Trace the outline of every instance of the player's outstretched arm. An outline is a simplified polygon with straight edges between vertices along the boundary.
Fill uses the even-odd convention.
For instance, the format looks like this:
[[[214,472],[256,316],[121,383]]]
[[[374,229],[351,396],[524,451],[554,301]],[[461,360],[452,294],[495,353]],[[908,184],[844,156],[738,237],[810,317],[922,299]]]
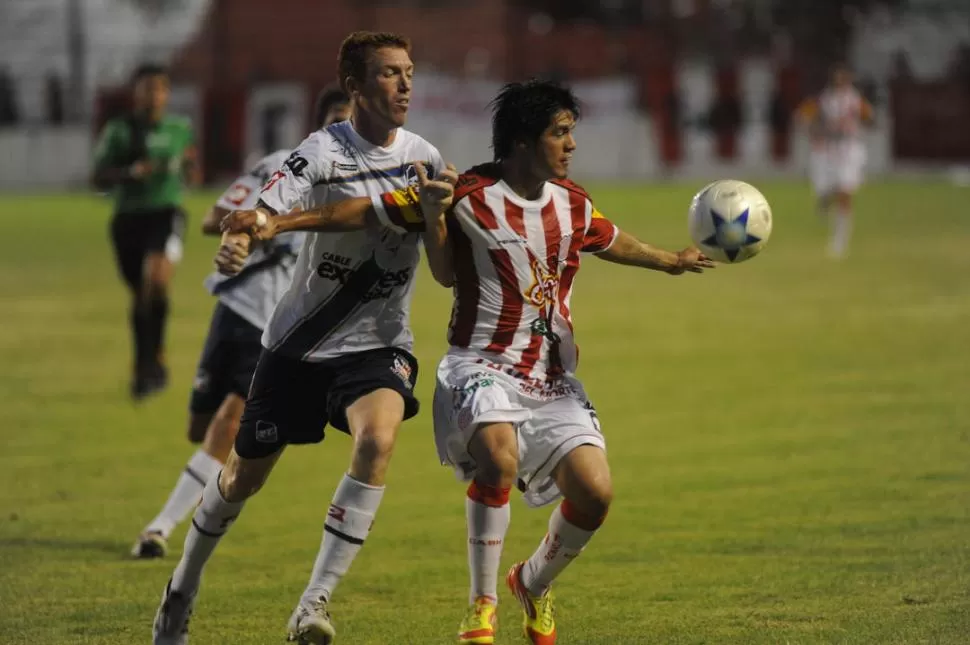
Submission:
[[[610,248],[595,254],[600,258],[614,263],[666,272],[672,275],[679,275],[685,272],[702,273],[704,269],[715,269],[714,262],[702,254],[698,249],[691,247],[678,252],[667,251],[650,245],[623,231],[618,231]]]
[[[261,203],[253,209],[228,212],[220,221],[218,228],[222,233],[222,241],[215,260],[216,267],[223,275],[236,275],[241,271],[249,253],[253,241],[267,241],[282,233],[293,231],[311,231],[334,232],[359,230],[378,221],[370,198],[350,198],[304,211],[295,211],[285,214],[276,214],[271,208]],[[214,207],[210,214],[219,208]]]
[[[221,220],[221,229],[223,233],[246,233],[255,240],[268,240],[281,233],[293,231],[342,232],[360,230],[371,225],[378,225],[378,220],[370,197],[358,197],[315,207],[311,209],[282,214],[278,214],[262,202],[254,209],[233,211]]]

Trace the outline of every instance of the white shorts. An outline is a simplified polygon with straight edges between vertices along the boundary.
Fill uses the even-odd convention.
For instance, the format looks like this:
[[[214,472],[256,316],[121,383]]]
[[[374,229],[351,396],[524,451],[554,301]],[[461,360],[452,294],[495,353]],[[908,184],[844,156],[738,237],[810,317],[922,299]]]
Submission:
[[[579,381],[569,376],[557,384],[567,393],[544,401],[522,394],[515,378],[492,369],[470,358],[445,355],[438,367],[433,407],[435,441],[441,464],[452,466],[460,480],[467,481],[473,478],[477,466],[466,448],[472,436],[480,424],[510,422],[516,429],[519,455],[518,482],[526,503],[533,507],[545,505],[559,498],[561,494],[551,475],[561,459],[574,449],[583,445],[593,445],[605,450],[606,446],[595,410],[587,398]]]
[[[823,196],[838,192],[854,193],[862,183],[866,156],[866,152],[862,143],[857,141],[831,142],[820,148],[812,149],[810,156],[810,175],[816,194]]]

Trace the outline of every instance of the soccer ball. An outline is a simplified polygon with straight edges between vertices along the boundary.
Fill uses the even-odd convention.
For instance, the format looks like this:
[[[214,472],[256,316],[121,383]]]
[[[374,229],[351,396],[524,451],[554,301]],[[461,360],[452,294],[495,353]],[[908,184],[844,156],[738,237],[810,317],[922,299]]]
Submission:
[[[695,245],[707,256],[716,261],[726,263],[739,263],[754,257],[765,247],[772,230],[772,215],[770,206],[762,193],[749,184],[734,180],[720,180],[708,185],[695,195],[690,206],[688,218],[690,235]]]

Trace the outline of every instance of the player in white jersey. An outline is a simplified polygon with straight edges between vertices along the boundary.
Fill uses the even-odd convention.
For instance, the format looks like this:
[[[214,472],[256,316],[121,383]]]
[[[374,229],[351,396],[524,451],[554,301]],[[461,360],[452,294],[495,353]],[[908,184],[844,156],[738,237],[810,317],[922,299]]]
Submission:
[[[143,530],[132,549],[132,556],[139,558],[163,557],[167,551],[167,541],[173,530],[197,504],[206,482],[218,473],[229,453],[239,427],[248,390],[261,350],[261,334],[277,302],[289,285],[304,233],[290,233],[256,248],[234,278],[213,273],[205,281],[206,288],[218,298],[193,384],[188,432],[189,443],[201,445],[189,460],[161,511]],[[255,207],[261,188],[281,166],[292,151],[282,150],[266,156],[225,191],[203,220],[202,229],[205,234],[219,235],[221,221],[231,211]],[[350,99],[341,89],[327,88],[319,94],[316,106],[316,124],[322,128],[349,118]]]
[[[830,83],[819,95],[804,102],[799,109],[800,120],[808,126],[811,141],[810,172],[820,214],[830,217],[830,230],[829,254],[837,258],[846,255],[851,234],[853,196],[863,181],[866,151],[862,138],[863,125],[873,119],[873,108],[853,85],[850,71],[845,66],[835,66]]]
[[[300,253],[291,286],[277,306],[262,337],[263,349],[253,379],[235,446],[220,474],[207,482],[187,536],[183,556],[165,590],[153,627],[155,645],[188,643],[187,626],[205,562],[243,508],[244,501],[261,487],[286,445],[321,442],[327,424],[354,437],[350,467],[334,494],[324,526],[324,539],[308,585],[288,625],[288,639],[316,645],[331,643],[335,634],[328,610],[329,598],[368,535],[384,491],[384,478],[400,423],[418,412],[413,390],[419,368],[412,354],[408,312],[422,231],[430,265],[437,271],[444,227],[433,219],[406,232],[378,226],[362,231],[309,235]],[[419,181],[418,161],[434,175],[449,177],[438,150],[420,137],[404,130],[413,74],[408,40],[394,34],[358,32],[343,41],[338,62],[341,85],[352,99],[352,119],[309,135],[263,188],[256,214],[265,220],[298,208],[331,215],[337,207],[360,204],[373,215],[372,199]],[[444,193],[442,204],[450,204],[454,173],[450,182],[430,182]],[[231,237],[219,252],[223,260],[235,253]],[[319,217],[317,230],[334,230],[334,223]],[[222,266],[236,269],[231,260]]]
[[[453,466],[462,480],[472,480],[467,492],[468,555],[471,577],[470,607],[460,626],[458,640],[463,645],[487,645],[495,642],[498,567],[509,520],[509,494],[516,483],[530,505],[537,506],[565,497],[550,519],[549,531],[532,557],[513,566],[506,581],[525,611],[525,633],[532,643],[550,645],[557,639],[549,584],[582,550],[604,520],[613,495],[603,436],[596,414],[575,374],[578,360],[570,309],[572,287],[584,252],[612,262],[679,274],[713,268],[713,263],[692,247],[678,253],[656,249],[619,230],[597,211],[586,191],[566,178],[576,145],[572,132],[580,111],[570,90],[549,82],[506,85],[493,104],[493,146],[496,162],[476,167],[460,176],[447,224],[451,266],[455,299],[449,333],[450,349],[438,366],[434,403],[435,438],[441,462]]]

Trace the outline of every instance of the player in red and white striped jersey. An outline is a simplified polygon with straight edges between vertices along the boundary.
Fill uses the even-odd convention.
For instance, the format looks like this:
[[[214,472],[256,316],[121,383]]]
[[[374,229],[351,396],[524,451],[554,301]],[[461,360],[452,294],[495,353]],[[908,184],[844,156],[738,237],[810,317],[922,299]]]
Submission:
[[[493,144],[496,162],[474,168],[460,176],[452,209],[447,218],[452,278],[443,282],[454,287],[455,300],[449,334],[451,348],[438,366],[433,420],[439,457],[470,483],[466,503],[471,581],[470,606],[458,632],[460,645],[494,644],[499,559],[509,522],[509,494],[516,481],[529,505],[538,506],[565,497],[550,519],[549,532],[530,559],[513,566],[506,580],[525,610],[525,631],[532,643],[546,645],[556,642],[550,583],[581,551],[605,518],[612,496],[605,444],[594,409],[575,376],[578,358],[570,309],[572,286],[585,252],[609,261],[678,274],[713,268],[713,263],[692,247],[678,253],[656,249],[621,231],[596,210],[587,192],[567,178],[570,159],[576,148],[572,133],[579,115],[579,105],[569,90],[547,82],[506,85],[494,103]],[[386,195],[377,209],[383,220],[404,230],[420,217],[398,196]]]
[[[831,217],[829,255],[838,258],[846,254],[851,233],[853,196],[863,181],[866,151],[862,136],[863,126],[872,121],[874,113],[872,106],[853,85],[851,73],[847,67],[838,64],[833,70],[830,83],[819,95],[804,102],[799,109],[799,119],[809,127],[812,149],[810,155],[810,175],[817,198],[819,213]],[[830,214],[834,205],[835,212]]]

